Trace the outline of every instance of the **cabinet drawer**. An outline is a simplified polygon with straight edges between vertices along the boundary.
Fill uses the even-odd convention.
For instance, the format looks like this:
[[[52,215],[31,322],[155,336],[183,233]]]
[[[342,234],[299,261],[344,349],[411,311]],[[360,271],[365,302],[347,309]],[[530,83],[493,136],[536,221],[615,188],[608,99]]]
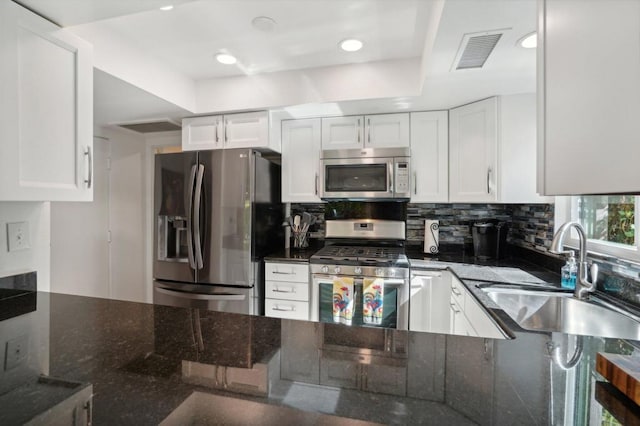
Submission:
[[[265,315],[268,317],[273,317],[289,319],[309,320],[309,306],[308,302],[304,301],[276,300],[274,299],[265,299]]]
[[[308,264],[288,263],[282,263],[274,262],[265,264],[265,280],[270,281],[304,282],[309,282],[309,268]]]
[[[309,282],[299,282],[301,283],[291,282],[266,281],[265,288],[265,297],[269,299],[281,299],[288,300],[309,301]]]

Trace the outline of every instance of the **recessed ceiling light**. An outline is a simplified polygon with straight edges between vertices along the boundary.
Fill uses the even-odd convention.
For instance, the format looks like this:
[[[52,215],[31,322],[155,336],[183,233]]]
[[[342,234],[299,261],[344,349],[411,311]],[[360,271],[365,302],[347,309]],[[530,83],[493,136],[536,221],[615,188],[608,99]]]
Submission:
[[[538,47],[537,46],[537,35],[536,31],[526,35],[519,40],[518,41],[517,45],[521,46],[521,47],[529,49]]]
[[[265,16],[258,16],[252,20],[252,26],[256,29],[263,32],[273,32],[275,29],[277,24],[275,20],[269,17]]]
[[[175,7],[172,5],[167,5],[159,8],[161,9],[159,10],[164,11],[169,11],[173,9]]]
[[[355,39],[346,39],[342,41],[341,41],[339,45],[342,50],[349,52],[354,52],[360,50],[363,46],[363,42],[359,40]]]
[[[237,59],[233,56],[229,54],[225,53],[219,53],[215,55],[216,60],[221,63],[227,65],[231,65],[236,63]]]

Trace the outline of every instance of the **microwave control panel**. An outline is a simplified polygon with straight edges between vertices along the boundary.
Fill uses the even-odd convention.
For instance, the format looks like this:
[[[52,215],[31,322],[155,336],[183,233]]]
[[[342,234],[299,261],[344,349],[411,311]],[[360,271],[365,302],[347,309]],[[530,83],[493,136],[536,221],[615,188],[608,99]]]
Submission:
[[[410,184],[410,178],[409,161],[399,161],[395,163],[395,194],[410,194],[409,182]]]

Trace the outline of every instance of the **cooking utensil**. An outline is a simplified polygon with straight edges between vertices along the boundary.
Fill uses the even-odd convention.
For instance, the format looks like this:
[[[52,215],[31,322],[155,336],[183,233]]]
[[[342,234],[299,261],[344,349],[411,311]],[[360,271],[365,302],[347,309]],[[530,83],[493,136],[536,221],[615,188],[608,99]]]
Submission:
[[[300,215],[295,215],[294,220],[294,231],[299,232],[300,230],[300,219],[301,221]]]

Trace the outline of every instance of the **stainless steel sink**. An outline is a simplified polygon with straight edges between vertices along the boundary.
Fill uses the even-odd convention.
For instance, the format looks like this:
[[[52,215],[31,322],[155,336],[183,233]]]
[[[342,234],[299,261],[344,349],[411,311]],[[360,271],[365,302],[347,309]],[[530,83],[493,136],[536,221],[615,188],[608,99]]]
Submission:
[[[524,329],[538,331],[561,332],[569,334],[640,340],[640,321],[625,314],[613,306],[594,298],[587,300],[578,300],[569,293],[556,293],[541,291],[522,290],[511,288],[484,288],[488,295],[496,304]]]

